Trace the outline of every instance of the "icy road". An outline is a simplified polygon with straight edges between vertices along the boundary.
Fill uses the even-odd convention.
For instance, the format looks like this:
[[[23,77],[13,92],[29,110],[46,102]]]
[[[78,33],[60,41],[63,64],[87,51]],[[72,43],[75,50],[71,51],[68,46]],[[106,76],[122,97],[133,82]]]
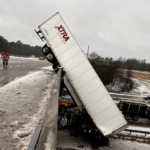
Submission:
[[[0,150],[27,150],[30,141],[38,122],[44,115],[46,110],[47,102],[49,100],[52,87],[54,82],[57,75],[52,71],[51,66],[42,68],[39,68],[47,65],[45,64],[50,64],[43,61],[35,60],[28,61],[19,59],[12,59],[12,63],[10,63],[8,70],[3,70],[1,67],[0,73],[0,77],[3,77],[2,74],[4,75],[5,79],[8,79],[8,84],[0,88]],[[11,82],[10,81],[19,76],[23,76],[17,79]],[[41,70],[35,72],[28,74],[30,72],[35,70]],[[29,75],[24,76],[23,77],[24,73]],[[1,84],[5,82],[2,79]],[[17,60],[22,62],[17,62]],[[17,64],[19,65],[17,68]]]
[[[39,70],[41,67],[45,67],[50,65],[50,63],[46,60],[42,61],[44,60],[40,60],[37,58],[26,58],[16,57],[10,56],[10,60],[8,64],[8,68],[7,69],[3,68],[2,61],[2,59],[0,59],[0,87],[1,87],[5,85],[19,77],[26,75],[31,72]]]

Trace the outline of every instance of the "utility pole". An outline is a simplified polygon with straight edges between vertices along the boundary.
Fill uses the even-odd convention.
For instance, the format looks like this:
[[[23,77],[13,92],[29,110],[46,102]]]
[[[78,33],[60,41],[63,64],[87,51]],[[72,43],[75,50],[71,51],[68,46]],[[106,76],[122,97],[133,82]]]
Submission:
[[[87,58],[88,58],[89,48],[89,44],[88,46],[87,54]]]

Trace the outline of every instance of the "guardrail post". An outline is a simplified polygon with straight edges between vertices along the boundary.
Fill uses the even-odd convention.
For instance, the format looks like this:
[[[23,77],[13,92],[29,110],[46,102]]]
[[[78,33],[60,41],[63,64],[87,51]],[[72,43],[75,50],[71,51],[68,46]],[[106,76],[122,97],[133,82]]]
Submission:
[[[44,121],[43,126],[39,140],[36,150],[56,150],[57,140],[57,132],[58,116],[58,107],[59,97],[60,89],[61,79],[62,69],[59,69],[55,82],[53,86],[53,90],[52,90],[50,99],[48,103],[47,110]]]

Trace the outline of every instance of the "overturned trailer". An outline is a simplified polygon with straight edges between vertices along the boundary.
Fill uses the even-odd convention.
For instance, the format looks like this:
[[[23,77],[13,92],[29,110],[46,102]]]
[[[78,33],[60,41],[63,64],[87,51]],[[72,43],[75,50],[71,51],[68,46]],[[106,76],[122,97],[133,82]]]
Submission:
[[[56,14],[39,26],[39,31],[37,33],[42,40],[44,39],[48,43],[43,46],[42,51],[47,57],[47,60],[53,64],[53,68],[56,72],[58,70],[59,66],[62,67],[65,74],[63,77],[64,83],[71,95],[78,107],[79,106],[84,106],[88,114],[98,130],[105,136],[117,134],[118,133],[126,128],[127,128],[127,123],[122,114],[110,96],[108,92],[95,71],[86,57],[75,39],[65,23],[59,13]]]

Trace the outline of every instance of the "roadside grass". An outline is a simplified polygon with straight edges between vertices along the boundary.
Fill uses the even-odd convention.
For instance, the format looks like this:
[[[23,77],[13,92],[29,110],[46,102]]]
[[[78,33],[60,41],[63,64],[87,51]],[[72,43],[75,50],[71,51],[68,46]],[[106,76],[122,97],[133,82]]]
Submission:
[[[132,78],[137,78],[138,80],[138,78],[150,80],[150,73],[146,72],[143,72],[132,70]],[[127,77],[127,74],[128,70],[122,70],[123,72],[123,76],[126,77]]]

